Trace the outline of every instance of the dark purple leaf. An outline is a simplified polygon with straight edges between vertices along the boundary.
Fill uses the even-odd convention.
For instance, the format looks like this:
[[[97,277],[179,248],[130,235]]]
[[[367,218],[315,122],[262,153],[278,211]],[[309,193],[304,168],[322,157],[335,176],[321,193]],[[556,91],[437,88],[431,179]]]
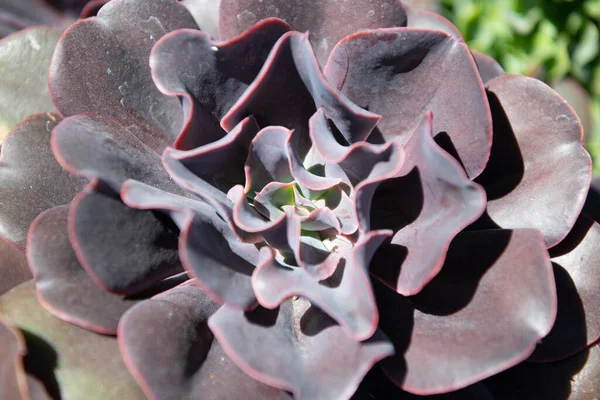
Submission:
[[[162,280],[183,271],[178,254],[178,230],[167,217],[148,211],[143,211],[130,208],[117,199],[99,192],[97,188],[90,187],[75,198],[70,211],[69,222],[69,233],[73,248],[82,266],[94,281],[103,288],[112,292],[122,294],[134,294],[150,288]]]
[[[27,263],[24,253],[13,245],[1,238],[0,239],[0,268],[2,272],[0,279],[0,295],[21,283],[26,281],[32,279],[32,274]]]
[[[160,91],[167,95],[181,98],[185,120],[185,126],[175,145],[179,149],[192,149],[219,139],[226,133],[220,125],[220,119],[226,114],[257,76],[273,46],[282,35],[291,29],[282,20],[270,19],[261,22],[239,36],[221,43],[213,41],[207,34],[194,30],[178,30],[167,35],[156,44],[150,57],[153,78]]]
[[[290,170],[290,165],[289,156],[286,150],[286,146],[292,134],[289,130],[282,127],[270,126],[260,131],[252,141],[249,149],[245,164],[246,177],[245,193],[249,193],[253,195],[261,191],[268,183],[273,182],[289,183],[293,181],[293,177]]]
[[[164,400],[194,399],[230,399],[239,398],[259,400],[291,399],[286,393],[258,382],[239,369],[225,353],[207,326],[207,318],[218,308],[195,284],[186,284],[159,295],[131,309],[124,317],[119,327],[119,340],[126,363],[145,393],[147,397]]]
[[[411,295],[418,293],[441,270],[448,247],[454,236],[480,216],[485,208],[485,195],[481,187],[468,179],[458,162],[436,144],[431,135],[432,120],[429,113],[404,146],[406,158],[395,178],[380,182],[375,191],[370,187],[357,189],[357,211],[362,230],[373,229],[392,229],[395,233],[390,242],[385,244],[373,262],[371,272],[400,294]],[[370,194],[372,199],[366,199]]]
[[[389,377],[403,389],[416,394],[435,394],[460,389],[517,364],[528,357],[533,351],[537,342],[550,331],[556,315],[556,294],[552,268],[539,231],[523,230],[493,230],[464,232],[456,236],[450,247],[442,271],[416,296],[405,298],[384,287],[376,291],[382,329],[394,343],[397,355],[381,362]]]
[[[407,27],[441,31],[458,41],[464,41],[461,33],[456,26],[455,26],[448,20],[437,13],[431,11],[420,9],[414,6],[405,5],[407,16]]]
[[[219,10],[220,0],[180,0],[181,2],[193,16],[200,29],[210,35],[215,39],[219,38],[218,30],[219,16]]]
[[[67,172],[56,162],[50,147],[51,131],[59,120],[58,116],[54,114],[36,114],[26,120],[13,130],[2,147],[0,170],[0,200],[2,204],[0,208],[0,235],[19,248],[24,250],[27,232],[31,223],[38,214],[55,206],[70,203],[73,198],[84,186],[86,181]]]
[[[542,231],[546,246],[551,247],[564,238],[574,224],[583,207],[591,177],[591,160],[582,143],[582,129],[580,121],[566,101],[541,81],[531,78],[514,75],[503,75],[488,82],[489,101],[493,111],[494,127],[494,144],[490,161],[484,173],[476,180],[486,188],[488,200],[487,211],[492,220],[503,228],[534,228]]]
[[[50,69],[50,89],[56,107],[64,117],[85,113],[98,114],[116,119],[145,143],[159,153],[174,141],[183,125],[183,117],[178,100],[161,94],[153,83],[148,59],[153,45],[164,35],[173,30],[183,28],[197,28],[193,19],[184,6],[173,0],[116,0],[108,3],[100,11],[97,17],[80,21],[71,26],[60,40],[53,57]]]
[[[318,108],[323,108],[325,113],[349,142],[360,140],[368,136],[381,117],[357,106],[330,85],[325,80],[314,57],[307,35],[296,32],[289,32],[282,36],[275,45],[259,74],[237,102],[222,119],[221,124],[226,130],[230,130],[248,115],[253,115],[261,128],[271,125],[280,125],[294,131],[291,142],[300,157],[304,158],[310,146],[307,122]]]
[[[479,73],[484,84],[485,84],[492,79],[505,74],[503,69],[498,62],[491,57],[483,53],[479,52],[475,50],[470,50],[476,63]]]
[[[138,301],[128,300],[108,292],[94,283],[78,261],[69,241],[67,218],[70,206],[65,205],[53,208],[44,212],[34,220],[29,233],[27,248],[28,260],[34,274],[39,299],[47,310],[61,319],[72,323],[85,329],[104,334],[116,334],[118,321],[123,313]]]
[[[584,142],[589,142],[593,135],[593,131],[594,127],[593,122],[593,114],[592,99],[584,86],[577,80],[571,77],[566,77],[558,81],[553,82],[551,85],[554,90],[568,102],[580,119],[582,124],[584,135]]]
[[[568,358],[560,361],[544,363],[534,363],[524,362],[502,373],[488,379],[484,382],[496,400],[530,399],[551,400],[594,400],[600,392],[600,344],[596,344],[588,349]]]
[[[342,181],[358,187],[368,185],[386,179],[398,173],[404,161],[405,153],[403,148],[393,142],[377,145],[372,144],[362,141],[353,143],[349,146],[345,146],[338,143],[328,123],[323,110],[319,109],[309,120],[309,129],[311,140],[316,151],[326,162],[331,164],[335,163],[345,176]]]
[[[224,305],[210,318],[208,324],[226,352],[240,368],[259,381],[292,392],[297,399],[347,399],[354,393],[363,377],[376,362],[394,352],[393,348],[382,333],[378,331],[373,337],[364,342],[357,342],[347,336],[346,332],[325,314],[302,298],[285,301],[277,310],[267,310],[261,307],[247,314]]]
[[[375,366],[365,377],[361,383],[360,387],[351,400],[387,400],[391,399],[396,400],[494,400],[494,398],[484,385],[480,383],[472,385],[460,390],[438,395],[425,396],[415,395],[402,390],[391,382],[379,366]]]
[[[89,0],[82,9],[80,14],[80,18],[87,18],[91,17],[96,16],[101,8],[102,7],[111,0]]]
[[[269,17],[276,17],[282,19],[290,24],[294,30],[302,32],[309,31],[311,35],[310,40],[320,64],[324,65],[331,50],[336,43],[346,36],[361,30],[401,26],[406,25],[406,15],[400,0],[378,0],[366,2],[362,0],[348,0],[309,2],[298,0],[221,0],[220,8],[219,31],[222,39],[228,39],[244,31],[256,22]]]
[[[177,195],[134,180],[128,180],[123,184],[121,192],[121,200],[129,207],[140,210],[148,210],[157,211],[166,214],[177,226],[181,230],[187,225],[189,215],[194,214],[202,215],[206,220],[216,220],[220,218],[211,206],[197,199]]]
[[[259,131],[256,122],[251,116],[242,121],[232,130],[219,140],[188,151],[180,151],[172,149],[168,149],[163,156],[176,160],[190,172],[215,188],[224,193],[237,184],[243,184],[245,179],[244,166],[251,143]]]
[[[258,249],[253,244],[241,243],[223,220],[217,219],[209,221],[197,214],[195,218],[191,217],[181,233],[180,242],[180,256],[183,264],[190,274],[198,279],[198,285],[217,302],[244,309],[250,309],[255,307],[257,303],[252,287],[251,280],[252,273],[258,261]]]
[[[261,305],[271,309],[277,308],[284,300],[293,296],[302,296],[307,298],[333,318],[356,340],[365,340],[372,336],[376,330],[379,318],[368,274],[368,266],[375,251],[385,237],[391,235],[390,231],[376,231],[370,233],[357,242],[351,250],[344,254],[344,262],[339,265],[331,277],[323,281],[318,281],[303,268],[294,267],[283,265],[276,260],[273,250],[266,248],[261,249],[261,259],[252,279],[254,290]]]
[[[368,141],[379,143],[394,138],[404,144],[421,121],[426,112],[432,111],[435,116],[433,130],[436,137],[449,138],[459,159],[470,177],[477,176],[483,169],[487,161],[491,144],[491,118],[481,80],[470,52],[464,43],[451,38],[442,32],[413,28],[397,28],[357,33],[341,41],[333,50],[324,72],[329,82],[361,107],[383,116]]]
[[[562,359],[578,352],[600,339],[600,251],[598,247],[600,240],[600,225],[585,215],[581,215],[578,219],[570,233],[556,246],[549,250],[553,263],[557,289],[558,305],[557,318],[552,330],[538,345],[531,358],[534,361],[550,361]]]
[[[72,173],[86,177],[91,180],[97,179],[112,189],[115,194],[119,192],[124,181],[128,179],[134,179],[165,190],[181,193],[179,187],[172,182],[168,174],[163,168],[161,157],[153,150],[127,129],[113,120],[96,116],[79,115],[63,119],[52,132],[52,147],[56,158],[63,167]]]
[[[0,38],[22,29],[32,26],[41,25],[53,26],[59,30],[63,30],[74,21],[74,16],[64,15],[48,5],[46,1],[42,0],[3,0],[0,5]]]

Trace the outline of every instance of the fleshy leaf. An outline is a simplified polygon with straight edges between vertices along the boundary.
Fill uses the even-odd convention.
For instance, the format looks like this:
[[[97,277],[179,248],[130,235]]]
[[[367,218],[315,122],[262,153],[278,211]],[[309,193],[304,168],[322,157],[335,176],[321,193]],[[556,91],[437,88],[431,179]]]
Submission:
[[[577,354],[560,361],[544,363],[532,363],[526,362],[488,379],[484,383],[493,395],[495,400],[512,400],[517,398],[530,399],[537,398],[547,400],[594,400],[600,392],[600,344],[596,344],[588,349]]]
[[[190,273],[198,279],[198,283],[216,302],[229,304],[235,307],[246,309],[254,308],[257,303],[256,298],[252,289],[251,276],[258,261],[258,250],[254,245],[240,242],[235,235],[224,222],[218,219],[210,221],[197,216],[191,218],[182,231],[180,239],[180,254],[183,264]]]
[[[502,228],[535,228],[542,232],[547,246],[551,247],[565,237],[575,222],[583,206],[591,178],[591,160],[582,143],[582,130],[580,121],[566,101],[544,83],[535,79],[516,75],[503,75],[488,82],[489,101],[493,112],[494,128],[494,143],[490,160],[485,171],[477,180],[486,189],[488,200],[487,211],[492,220]],[[535,213],[530,207],[535,203]]]
[[[435,116],[433,131],[435,136],[450,141],[460,161],[470,177],[476,176],[483,170],[488,158],[491,145],[491,118],[483,87],[474,62],[467,46],[441,32],[414,28],[396,28],[357,33],[344,39],[334,48],[323,73],[331,84],[344,93],[349,99],[363,108],[383,116],[369,140],[380,143],[395,138],[404,144],[421,121],[426,112],[431,111]]]
[[[303,299],[285,301],[277,310],[267,310],[261,307],[247,314],[224,305],[210,318],[208,324],[228,355],[249,375],[262,382],[282,389],[291,391],[296,399],[347,399],[354,393],[364,375],[378,361],[394,352],[393,348],[379,330],[373,337],[364,342],[357,342],[347,336],[346,332],[325,314]]]
[[[56,158],[65,169],[75,174],[84,176],[91,180],[98,179],[112,189],[115,193],[119,192],[124,181],[128,179],[135,179],[159,188],[181,193],[179,187],[171,182],[169,175],[163,168],[161,157],[132,133],[114,121],[103,117],[84,115],[79,115],[63,119],[52,132],[52,147]]]
[[[2,148],[0,170],[0,200],[3,205],[0,209],[0,235],[21,249],[25,247],[26,236],[29,226],[38,214],[55,206],[70,203],[74,196],[84,187],[86,180],[75,176],[65,171],[56,161],[50,147],[51,132],[60,118],[54,114],[37,114],[27,119],[11,132]]]
[[[491,57],[483,53],[473,50],[471,50],[473,56],[477,66],[479,73],[484,84],[485,84],[492,79],[505,74],[503,69],[498,62]]]
[[[39,299],[46,309],[59,318],[79,326],[85,329],[105,334],[116,334],[118,321],[123,313],[138,301],[128,300],[108,292],[94,283],[78,261],[68,236],[67,221],[69,206],[65,205],[55,207],[43,213],[34,220],[30,230],[27,248],[28,261],[34,274]]]
[[[298,32],[288,32],[278,40],[257,77],[237,102],[222,119],[221,124],[226,130],[230,130],[244,118],[252,114],[262,128],[271,125],[280,125],[294,131],[292,141],[294,148],[302,160],[305,156],[310,146],[307,121],[318,108],[322,108],[327,116],[333,121],[340,132],[349,142],[361,140],[368,136],[378,122],[380,117],[359,107],[330,85],[325,80],[318,66],[306,35]]]
[[[115,0],[106,4],[95,17],[79,21],[71,26],[62,37],[55,51],[50,68],[50,89],[55,106],[64,117],[85,113],[98,114],[116,119],[145,143],[159,153],[174,141],[183,124],[183,117],[179,100],[161,94],[153,83],[148,61],[152,47],[157,40],[170,31],[182,28],[197,29],[196,24],[184,6],[175,1],[167,0]]]
[[[289,399],[285,393],[254,380],[238,368],[225,353],[207,326],[207,318],[219,307],[210,301],[200,289],[192,284],[187,284],[161,294],[131,309],[124,317],[119,327],[119,340],[126,364],[148,397],[167,400],[188,399],[229,399],[238,398],[243,394],[244,399],[264,400]]]
[[[0,276],[0,295],[21,283],[22,283],[31,279],[32,275],[23,252],[7,242],[4,239],[0,238],[0,268],[2,272]]]
[[[383,182],[378,185],[369,207],[357,208],[360,222],[370,220],[370,229],[392,229],[395,233],[389,244],[383,245],[381,252],[375,259],[372,266],[372,272],[398,293],[409,296],[417,293],[441,270],[447,249],[455,235],[475,220],[483,213],[485,206],[485,195],[482,188],[468,179],[458,162],[436,144],[431,135],[432,120],[429,113],[404,146],[406,158],[397,177]],[[363,194],[357,188],[357,207],[364,206]]]
[[[162,190],[135,180],[128,180],[123,184],[121,192],[121,200],[128,206],[140,210],[149,210],[158,211],[167,214],[181,231],[187,223],[190,212],[201,215],[208,220],[215,220],[220,218],[213,208],[200,200],[181,196],[168,192]]]
[[[361,383],[360,387],[351,400],[387,400],[391,399],[396,400],[494,400],[494,398],[488,390],[482,383],[478,383],[457,391],[436,395],[426,396],[414,395],[401,389],[389,380],[378,364],[368,373]]]
[[[27,370],[31,371],[34,375],[39,374],[52,398],[101,400],[109,398],[116,399],[141,400],[145,398],[124,364],[115,338],[90,332],[63,321],[49,314],[37,301],[33,280],[15,288],[0,298],[0,314],[7,322],[23,331],[27,343],[28,355],[25,364]]]
[[[253,195],[259,192],[269,183],[274,181],[284,183],[292,182],[293,178],[290,169],[290,164],[286,147],[288,140],[292,134],[288,129],[277,126],[270,126],[261,130],[252,141],[245,164],[246,184],[243,192]]]
[[[20,332],[16,329],[11,328],[0,321],[0,370],[2,374],[0,382],[0,398],[6,399],[25,400],[28,398],[28,394],[26,378],[22,358],[27,352],[25,341]]]
[[[581,215],[578,219],[568,236],[557,245],[549,250],[553,263],[557,289],[558,305],[557,318],[552,330],[540,343],[530,359],[534,361],[551,361],[565,358],[578,352],[600,339],[600,253],[597,248],[600,240],[600,225],[585,215]]]
[[[431,11],[420,9],[415,6],[405,6],[407,17],[407,27],[441,31],[458,41],[464,41],[461,33],[457,27],[455,26],[448,20],[437,13]]]
[[[219,10],[220,1],[212,0],[180,0],[183,4],[193,16],[200,29],[215,38],[219,38],[218,32]]]
[[[61,30],[65,29],[68,25],[74,22],[74,18],[59,12],[48,4],[46,0],[3,0],[0,6],[0,38],[16,31],[25,29],[32,26],[39,25],[44,25],[53,26]]]
[[[534,230],[493,230],[464,232],[456,236],[449,249],[444,266],[439,274],[416,296],[405,298],[384,287],[376,291],[382,329],[394,343],[397,355],[382,362],[386,374],[404,390],[421,395],[442,393],[462,388],[517,364],[527,358],[533,351],[537,342],[550,331],[556,315],[556,294],[553,273],[540,233]]]
[[[302,32],[309,31],[311,35],[310,39],[320,64],[324,65],[331,50],[339,40],[357,31],[387,27],[406,26],[406,15],[400,0],[379,0],[366,2],[362,0],[349,0],[309,2],[297,0],[221,0],[220,10],[219,31],[222,39],[230,38],[244,31],[256,22],[269,17],[281,18],[292,26],[294,30]]]
[[[225,193],[233,186],[237,184],[243,184],[245,178],[244,167],[250,144],[259,131],[258,125],[251,116],[242,121],[230,132],[220,139],[213,142],[189,151],[180,151],[169,149],[165,152],[165,156],[178,161],[181,165],[213,187]]]
[[[368,265],[376,249],[386,236],[391,236],[391,232],[380,231],[372,232],[357,242],[349,253],[345,253],[344,262],[339,265],[331,277],[323,281],[318,281],[303,268],[294,267],[283,265],[276,261],[272,250],[265,248],[261,249],[261,259],[252,279],[254,290],[262,306],[272,309],[277,308],[284,300],[293,296],[303,296],[319,307],[346,329],[349,335],[358,340],[368,339],[375,332],[379,318],[368,274]]]
[[[207,35],[196,30],[181,30],[168,34],[157,43],[152,52],[150,59],[153,77],[157,86],[165,95],[181,97],[185,121],[185,126],[175,145],[178,149],[192,149],[219,139],[226,133],[220,126],[220,119],[224,116],[257,76],[273,46],[284,33],[289,31],[290,27],[281,20],[270,19],[260,22],[239,36],[222,43],[215,42]]]
[[[69,215],[69,233],[72,244],[78,259],[86,271],[97,284],[109,291],[121,294],[134,294],[150,288],[162,280],[184,271],[178,256],[178,231],[166,217],[155,214],[151,211],[143,211],[129,208],[119,200],[104,194],[91,187],[74,198]]]
[[[36,27],[18,32],[0,41],[0,103],[0,143],[4,141],[9,131],[25,118],[35,113],[55,111],[48,90],[47,78],[50,60],[60,36],[60,31],[45,27]]]

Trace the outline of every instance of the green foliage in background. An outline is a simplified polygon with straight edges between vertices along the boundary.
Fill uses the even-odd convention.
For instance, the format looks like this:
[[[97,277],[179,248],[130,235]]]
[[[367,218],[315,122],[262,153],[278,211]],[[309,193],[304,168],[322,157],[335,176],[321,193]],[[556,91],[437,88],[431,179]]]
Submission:
[[[506,72],[534,76],[556,86],[557,90],[571,102],[579,102],[581,106],[574,105],[582,120],[591,118],[586,134],[588,147],[595,160],[595,172],[600,174],[600,0],[442,0],[443,12],[461,31],[470,47],[490,55],[500,62]],[[579,82],[591,96],[591,102],[581,98],[586,95],[570,85],[564,85],[563,78],[572,78]]]

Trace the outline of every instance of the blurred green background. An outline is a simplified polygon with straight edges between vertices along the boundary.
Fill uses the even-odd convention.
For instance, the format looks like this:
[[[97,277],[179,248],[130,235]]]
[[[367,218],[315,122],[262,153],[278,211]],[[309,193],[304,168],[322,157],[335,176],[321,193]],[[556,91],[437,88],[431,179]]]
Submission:
[[[536,77],[545,81],[565,97],[578,113],[584,126],[587,146],[594,159],[594,173],[600,175],[600,0],[420,0],[407,1],[420,8],[425,8],[441,13],[458,27],[470,47],[494,57],[508,73],[516,73]]]

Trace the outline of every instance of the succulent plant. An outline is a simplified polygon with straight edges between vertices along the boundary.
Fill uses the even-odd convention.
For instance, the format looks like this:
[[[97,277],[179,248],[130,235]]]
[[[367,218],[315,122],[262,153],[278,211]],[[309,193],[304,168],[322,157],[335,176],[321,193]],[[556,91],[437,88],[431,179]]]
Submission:
[[[4,398],[303,399],[413,398],[410,393],[455,398],[509,398],[516,393],[546,393],[529,385],[554,374],[565,384],[581,369],[568,391],[577,396],[598,391],[600,318],[597,242],[600,226],[582,212],[591,180],[591,161],[583,146],[581,123],[569,105],[554,91],[537,79],[507,74],[489,57],[470,51],[451,23],[430,12],[413,10],[394,0],[361,1],[220,0],[217,22],[215,3],[189,0],[112,0],[93,17],[75,22],[59,39],[49,65],[49,90],[54,110],[31,115],[10,132],[3,146],[0,173],[0,234],[4,239],[0,304]]]

